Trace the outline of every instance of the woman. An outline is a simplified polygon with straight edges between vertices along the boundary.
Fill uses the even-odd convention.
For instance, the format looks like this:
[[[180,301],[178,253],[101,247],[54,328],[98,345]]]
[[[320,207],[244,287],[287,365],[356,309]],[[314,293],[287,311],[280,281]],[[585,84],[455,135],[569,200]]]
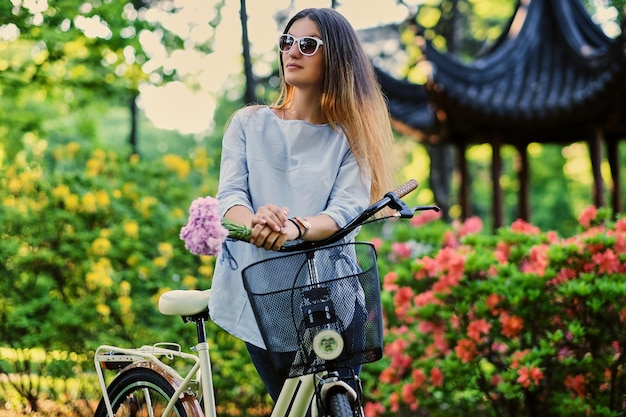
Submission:
[[[215,269],[210,306],[211,318],[227,331],[245,341],[254,363],[272,398],[276,401],[289,369],[273,369],[242,285],[241,269],[254,262],[279,255],[276,251],[289,240],[322,240],[347,223],[371,202],[380,198],[392,187],[391,157],[392,133],[387,107],[369,60],[365,54],[354,30],[344,17],[332,9],[305,9],[296,14],[288,23],[279,41],[281,88],[278,100],[272,106],[249,106],[235,113],[224,136],[218,194],[221,214],[229,220],[252,227],[251,243],[227,241]],[[345,239],[354,239],[354,234]]]

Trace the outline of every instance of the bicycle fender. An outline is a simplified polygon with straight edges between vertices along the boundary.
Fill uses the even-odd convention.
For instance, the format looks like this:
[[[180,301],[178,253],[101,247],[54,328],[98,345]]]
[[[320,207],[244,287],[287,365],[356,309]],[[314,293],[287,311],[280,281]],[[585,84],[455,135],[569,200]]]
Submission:
[[[358,399],[357,393],[349,384],[344,381],[339,380],[339,381],[328,382],[323,384],[321,388],[320,393],[321,398],[325,403],[327,394],[330,390],[334,388],[339,387],[345,391],[349,399],[352,403]]]

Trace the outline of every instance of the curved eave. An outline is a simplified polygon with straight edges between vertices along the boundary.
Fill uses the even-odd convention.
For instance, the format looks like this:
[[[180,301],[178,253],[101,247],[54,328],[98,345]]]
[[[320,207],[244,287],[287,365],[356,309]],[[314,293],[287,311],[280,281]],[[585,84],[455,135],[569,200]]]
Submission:
[[[405,80],[399,80],[394,78],[390,75],[377,67],[374,67],[379,82],[388,102],[388,106],[391,117],[404,125],[409,129],[426,133],[432,131],[436,125],[435,113],[431,106],[427,90],[425,86],[411,83]]]
[[[485,120],[494,125],[518,125],[532,123],[545,126],[582,120],[595,120],[612,102],[616,91],[620,91],[626,77],[626,56],[624,45],[603,35],[576,1],[568,0],[533,0],[524,12],[527,16],[517,37],[505,34],[506,40],[500,42],[500,50],[495,50],[487,56],[468,64],[461,63],[448,54],[443,54],[427,45],[426,56],[434,65],[433,78],[439,103],[447,111],[450,118],[472,118],[469,120]]]

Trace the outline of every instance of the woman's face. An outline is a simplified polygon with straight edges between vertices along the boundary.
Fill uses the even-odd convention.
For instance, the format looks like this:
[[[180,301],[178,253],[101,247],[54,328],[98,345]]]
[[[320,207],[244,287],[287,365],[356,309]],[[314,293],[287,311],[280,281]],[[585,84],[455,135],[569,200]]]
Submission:
[[[282,59],[284,75],[286,83],[297,88],[309,88],[313,87],[322,88],[324,71],[323,52],[324,45],[319,44],[315,53],[309,56],[303,54],[298,44],[300,41],[296,40],[290,50],[286,52],[282,52]],[[321,34],[315,22],[308,18],[304,17],[294,22],[287,33],[295,38],[309,37],[321,40]],[[311,40],[307,40],[306,43],[312,44]]]

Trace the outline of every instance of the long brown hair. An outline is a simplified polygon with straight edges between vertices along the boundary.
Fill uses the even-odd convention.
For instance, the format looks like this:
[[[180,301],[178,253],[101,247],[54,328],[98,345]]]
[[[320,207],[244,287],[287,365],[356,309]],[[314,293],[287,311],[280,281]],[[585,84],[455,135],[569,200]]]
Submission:
[[[321,34],[324,45],[321,49],[324,55],[324,77],[321,102],[321,112],[326,122],[333,127],[340,126],[346,136],[352,151],[362,171],[371,176],[371,201],[377,200],[393,187],[392,154],[393,134],[387,105],[371,63],[364,51],[355,31],[346,18],[333,9],[325,8],[308,8],[299,12],[290,19],[283,33],[287,33],[294,22],[302,18],[307,17],[316,23]],[[286,83],[283,72],[282,54],[280,54],[280,67],[281,83],[280,96],[273,106],[279,109],[289,105],[293,97],[293,87]]]

